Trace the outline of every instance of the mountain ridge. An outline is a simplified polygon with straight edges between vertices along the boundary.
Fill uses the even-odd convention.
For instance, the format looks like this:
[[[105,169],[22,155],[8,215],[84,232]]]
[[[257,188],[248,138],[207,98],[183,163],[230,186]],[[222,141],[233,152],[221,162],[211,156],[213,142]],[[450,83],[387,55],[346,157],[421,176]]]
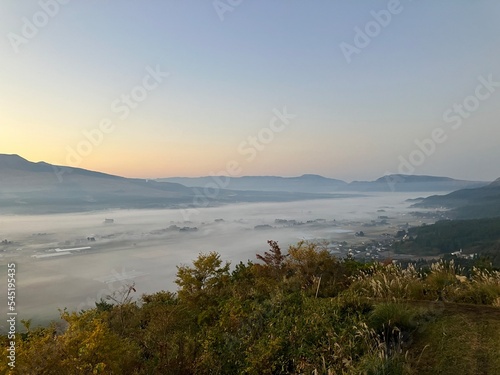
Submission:
[[[435,208],[444,207],[450,209],[450,213],[454,218],[465,219],[476,219],[490,217],[500,217],[500,178],[499,178],[487,185],[482,187],[457,190],[445,195],[435,195],[428,197],[413,205],[414,207]]]
[[[69,167],[49,164],[43,161],[35,162],[31,162],[17,154],[0,154],[0,172],[5,169],[24,170],[34,172],[50,172],[56,174],[73,173],[89,175],[98,175],[103,177],[105,176],[111,178],[125,178],[122,177],[102,172],[89,170],[77,167]]]
[[[53,165],[43,162],[31,162],[17,155],[0,154],[0,211],[20,214],[74,212],[109,209],[158,208],[186,208],[244,202],[279,202],[312,199],[329,199],[348,195],[314,194],[297,192],[293,193],[289,192],[280,193],[253,191],[235,191],[219,188],[215,197],[174,182],[163,182],[150,179],[128,178],[77,168]]]
[[[405,175],[397,174],[384,176],[372,181],[358,181],[346,182],[342,180],[311,174],[306,174],[295,177],[267,176],[243,176],[239,177],[221,176],[181,177],[174,177],[155,179],[158,181],[179,183],[186,186],[202,188],[217,183],[225,188],[236,190],[288,191],[317,192],[339,192],[343,191],[362,192],[417,191],[451,191],[463,188],[468,188],[484,186],[491,182],[460,180],[447,177],[420,175]]]
[[[235,177],[211,176],[188,178],[147,179],[129,178],[73,167],[58,166],[43,162],[32,162],[16,154],[0,154],[0,207],[3,211],[24,212],[38,211],[43,213],[96,210],[114,208],[174,208],[199,206],[201,200],[205,206],[243,202],[279,202],[309,199],[327,199],[373,192],[430,192],[470,190],[474,188],[494,189],[500,185],[500,178],[490,183],[452,179],[447,177],[408,175],[387,175],[373,181],[359,181],[347,182],[314,174],[306,174],[294,177],[266,176],[249,176]],[[212,196],[214,188],[218,194]],[[210,194],[206,193],[208,187]]]

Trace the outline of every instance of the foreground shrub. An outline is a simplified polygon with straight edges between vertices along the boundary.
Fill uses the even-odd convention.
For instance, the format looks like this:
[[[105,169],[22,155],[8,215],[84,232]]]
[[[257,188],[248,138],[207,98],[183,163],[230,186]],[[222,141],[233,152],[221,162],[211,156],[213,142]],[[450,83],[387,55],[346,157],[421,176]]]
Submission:
[[[405,268],[397,264],[391,263],[387,265],[377,264],[372,265],[369,269],[362,271],[352,278],[351,291],[355,291],[358,295],[372,298],[387,299],[420,299],[424,294],[424,286],[422,283],[422,276],[411,263]]]
[[[63,312],[60,317],[68,324],[63,334],[57,334],[55,326],[31,330],[28,323],[28,332],[17,337],[17,358],[15,370],[11,374],[31,375],[56,374],[132,374],[133,370],[139,363],[139,347],[130,340],[122,338],[108,328],[105,322],[106,318],[105,314],[98,312],[94,309],[79,314]]]

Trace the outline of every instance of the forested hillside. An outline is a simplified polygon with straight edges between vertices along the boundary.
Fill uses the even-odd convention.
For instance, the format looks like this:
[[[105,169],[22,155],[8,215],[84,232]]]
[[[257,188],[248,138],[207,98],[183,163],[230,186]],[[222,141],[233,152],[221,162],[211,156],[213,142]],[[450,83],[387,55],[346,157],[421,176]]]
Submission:
[[[500,272],[485,268],[475,268],[467,272],[451,262],[438,262],[427,268],[401,267],[388,261],[384,264],[362,264],[350,259],[338,260],[323,247],[309,243],[300,243],[284,252],[276,242],[269,241],[270,249],[258,255],[256,262],[241,263],[232,268],[216,253],[200,254],[193,264],[179,266],[176,281],[179,287],[177,293],[163,291],[132,300],[137,286],[131,285],[86,311],[61,313],[63,323],[55,323],[49,327],[36,328],[25,322],[27,331],[16,336],[16,365],[13,374],[345,374],[499,374],[500,363]],[[4,337],[5,351],[0,364],[1,373],[8,373],[7,356],[9,340]]]
[[[414,205],[417,207],[446,207],[451,209],[447,214],[456,219],[476,219],[489,217],[494,218],[500,216],[500,178],[487,185],[482,187],[461,189],[445,195],[436,195],[428,197]]]
[[[417,256],[434,255],[449,255],[453,252],[461,251],[463,255],[471,255],[475,254],[475,258],[483,258],[492,263],[493,266],[500,268],[500,218],[494,218],[492,219],[460,220],[453,220],[439,221],[431,225],[409,228],[408,233],[409,239],[394,244],[394,248],[397,252],[407,254],[413,254]]]

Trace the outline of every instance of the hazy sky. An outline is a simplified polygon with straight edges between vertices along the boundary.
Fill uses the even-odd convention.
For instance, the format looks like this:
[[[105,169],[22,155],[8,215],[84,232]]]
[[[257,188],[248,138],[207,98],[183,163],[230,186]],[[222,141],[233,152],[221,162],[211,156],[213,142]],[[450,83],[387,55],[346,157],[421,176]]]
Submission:
[[[15,153],[33,161],[75,166],[133,177],[195,176],[216,173],[239,175],[298,175],[310,172],[347,180],[371,180],[389,172],[442,175],[459,178],[489,180],[499,177],[500,73],[500,2],[495,0],[307,1],[230,0],[204,1],[107,1],[49,0],[33,1],[1,0],[0,13],[0,153]]]

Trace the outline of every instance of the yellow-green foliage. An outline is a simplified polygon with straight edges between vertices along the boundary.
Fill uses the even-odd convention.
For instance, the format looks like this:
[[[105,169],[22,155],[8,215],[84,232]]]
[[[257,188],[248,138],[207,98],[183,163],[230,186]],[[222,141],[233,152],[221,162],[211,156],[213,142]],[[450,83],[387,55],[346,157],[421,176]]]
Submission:
[[[445,374],[455,375],[500,374],[500,309],[488,306],[478,305],[444,303],[437,317],[423,326],[412,345],[412,357],[411,362],[416,373],[424,375]]]
[[[178,293],[162,292],[144,296],[135,303],[130,298],[133,287],[126,288],[123,295],[112,298],[113,305],[101,300],[95,308],[81,313],[61,313],[66,327],[28,328],[26,333],[17,335],[17,366],[13,374],[235,374],[347,374],[494,373],[499,367],[500,331],[500,293],[500,272],[477,269],[468,273],[451,262],[437,262],[423,272],[411,265],[404,267],[393,263],[364,265],[351,259],[339,260],[322,245],[303,242],[291,247],[287,253],[282,252],[277,242],[269,241],[270,250],[259,257],[260,263],[238,264],[232,272],[217,253],[201,254],[192,264],[178,267],[177,280]],[[0,357],[0,372],[7,373],[6,355]]]
[[[12,374],[26,375],[61,374],[131,374],[127,369],[138,365],[139,355],[139,348],[132,340],[121,337],[107,327],[105,314],[92,310],[80,314],[63,312],[60,317],[68,324],[63,334],[56,334],[56,327],[52,326],[47,328],[29,329],[27,333],[22,335],[17,335],[16,342],[17,347],[16,366]]]
[[[500,302],[500,272],[474,268],[469,276],[465,276],[465,270],[455,265],[453,261],[448,262],[441,261],[431,264],[429,272],[417,271],[411,263],[404,268],[396,264],[376,264],[352,277],[352,283],[346,292],[371,298],[391,300],[401,299],[406,300],[436,300],[491,305],[498,306]]]
[[[491,305],[500,307],[500,272],[496,271],[482,270],[477,268],[473,268],[472,277],[461,283],[456,294],[457,294],[455,301],[460,302]]]
[[[406,299],[417,298],[423,295],[424,286],[422,282],[422,276],[416,271],[415,267],[411,264],[404,268],[399,265],[391,263],[387,265],[377,264],[372,265],[368,270],[361,272],[352,278],[353,282],[349,290],[356,292],[360,295],[372,298],[389,299]]]
[[[335,295],[347,285],[347,280],[346,267],[336,257],[331,254],[325,246],[317,243],[301,241],[297,245],[289,246],[288,255],[285,262],[285,267],[288,272],[287,282],[290,284],[294,283],[309,295],[327,296],[331,296]]]

